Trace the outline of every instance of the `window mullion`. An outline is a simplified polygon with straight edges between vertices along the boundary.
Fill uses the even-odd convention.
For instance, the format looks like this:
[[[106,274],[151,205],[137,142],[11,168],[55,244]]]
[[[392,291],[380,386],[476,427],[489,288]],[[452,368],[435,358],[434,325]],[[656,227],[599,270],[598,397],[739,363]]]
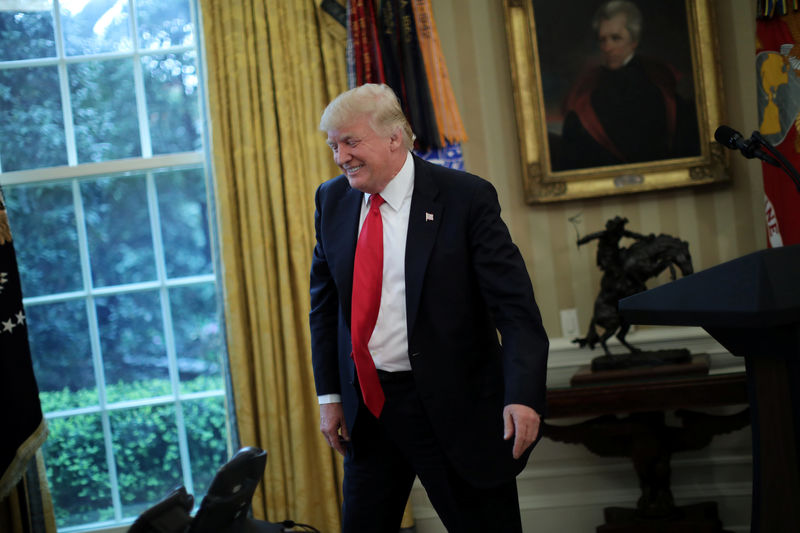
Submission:
[[[92,288],[91,293],[95,297],[99,296],[114,295],[147,291],[150,290],[159,289],[161,285],[158,281],[152,281],[108,286],[101,288]],[[23,303],[26,307],[29,306],[68,301],[85,298],[89,292],[84,290],[61,293],[43,296],[24,297]],[[213,274],[204,275],[188,276],[166,280],[165,284],[168,288],[201,284],[202,283],[214,282],[216,279]]]
[[[180,376],[178,368],[176,348],[165,262],[165,252],[162,238],[160,214],[155,179],[152,172],[147,173],[147,193],[156,265],[157,276],[160,286],[160,298],[170,380],[174,399],[176,422],[182,472],[186,490],[190,493],[194,492],[190,463],[188,442],[180,392]]]
[[[67,149],[67,162],[69,166],[74,166],[78,164],[77,150],[74,126],[68,76],[68,70],[65,62],[61,59],[58,65],[60,88],[62,103],[62,112],[64,124],[66,151]]]
[[[74,166],[78,164],[77,150],[73,118],[67,65],[65,59],[65,52],[59,0],[54,0],[53,9],[53,16],[55,31],[56,50],[57,54],[59,78],[60,95],[62,102],[62,115],[64,124],[65,138],[65,142],[67,153],[67,160],[68,166]]]
[[[132,37],[133,49],[133,68],[138,121],[139,125],[140,140],[143,158],[149,158],[153,155],[147,108],[145,88],[141,57],[139,49],[138,26],[136,18],[136,4],[135,0],[128,0],[131,24],[130,29]]]
[[[168,405],[174,402],[174,395],[168,395],[136,400],[127,400],[119,401],[107,404],[106,408],[109,412],[148,406],[157,406]],[[51,411],[45,414],[45,418],[49,420],[57,418],[63,418],[77,415],[99,413],[101,409],[97,406],[72,408],[59,411]],[[224,389],[217,389],[198,392],[189,393],[181,395],[182,400],[194,400],[220,397],[224,397],[225,393]]]
[[[146,97],[142,70],[141,57],[138,51],[134,53],[133,60],[134,63],[133,68],[138,121],[139,123],[140,139],[142,150],[142,157],[150,159],[153,155],[152,146],[147,109]]]
[[[175,154],[158,155],[148,159],[136,158],[79,164],[75,166],[63,166],[7,172],[3,174],[3,185],[11,185],[63,180],[75,177],[87,177],[130,172],[137,172],[170,167],[175,169],[192,166],[206,162],[203,152],[180,152]]]
[[[98,391],[98,402],[100,409],[103,436],[115,520],[120,520],[122,516],[122,509],[118,483],[118,476],[114,454],[110,419],[107,403],[105,377],[99,328],[94,296],[92,292],[92,278],[89,254],[88,236],[79,181],[73,179],[72,188],[77,223],[78,241],[83,285],[86,292],[86,308],[95,378]]]

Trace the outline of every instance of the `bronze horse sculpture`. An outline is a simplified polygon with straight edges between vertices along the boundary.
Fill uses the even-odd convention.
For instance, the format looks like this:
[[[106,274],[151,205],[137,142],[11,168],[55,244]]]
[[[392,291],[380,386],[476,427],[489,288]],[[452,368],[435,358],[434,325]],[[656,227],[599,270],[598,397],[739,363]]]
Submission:
[[[646,236],[624,229],[628,219],[617,216],[607,222],[605,230],[587,235],[576,242],[579,246],[597,238],[598,242],[597,263],[603,272],[600,291],[595,301],[593,314],[586,336],[572,340],[582,347],[587,345],[592,349],[599,343],[608,357],[612,355],[607,346],[607,340],[616,332],[617,339],[633,354],[640,351],[624,340],[631,326],[618,315],[617,304],[621,299],[646,290],[646,281],[669,269],[671,279],[676,279],[676,266],[683,276],[693,273],[693,268],[687,242],[665,234]],[[622,237],[634,238],[635,242],[627,248],[618,246]],[[597,326],[604,329],[603,334],[598,333]]]

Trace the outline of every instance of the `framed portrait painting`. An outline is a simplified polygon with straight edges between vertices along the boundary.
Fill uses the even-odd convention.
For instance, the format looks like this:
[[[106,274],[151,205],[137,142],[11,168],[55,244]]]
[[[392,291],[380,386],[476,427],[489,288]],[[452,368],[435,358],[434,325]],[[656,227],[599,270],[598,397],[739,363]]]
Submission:
[[[616,195],[728,181],[726,150],[713,140],[713,133],[722,121],[721,87],[713,7],[711,0],[571,0],[565,3],[548,0],[505,0],[506,25],[526,202],[537,203]]]

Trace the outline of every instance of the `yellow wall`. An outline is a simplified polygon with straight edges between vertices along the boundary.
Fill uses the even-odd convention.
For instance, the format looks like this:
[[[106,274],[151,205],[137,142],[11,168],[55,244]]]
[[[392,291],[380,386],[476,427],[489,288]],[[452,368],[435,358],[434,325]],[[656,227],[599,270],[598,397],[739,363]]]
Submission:
[[[616,215],[626,216],[630,221],[627,228],[642,233],[667,233],[689,241],[696,272],[766,246],[763,218],[763,192],[760,163],[730,153],[732,184],[718,189],[686,189],[624,197],[532,206],[523,201],[521,170],[502,0],[432,0],[434,15],[452,82],[469,137],[464,149],[467,170],[491,180],[498,189],[504,217],[527,263],[548,333],[553,338],[562,337],[559,309],[577,308],[581,330],[585,330],[591,317],[593,301],[599,288],[600,272],[595,264],[595,245],[584,246],[579,250],[575,244],[576,230],[567,219],[581,213],[578,229],[583,235],[603,228],[606,220]],[[755,3],[751,0],[726,0],[715,3],[726,123],[747,135],[757,127],[755,60]]]

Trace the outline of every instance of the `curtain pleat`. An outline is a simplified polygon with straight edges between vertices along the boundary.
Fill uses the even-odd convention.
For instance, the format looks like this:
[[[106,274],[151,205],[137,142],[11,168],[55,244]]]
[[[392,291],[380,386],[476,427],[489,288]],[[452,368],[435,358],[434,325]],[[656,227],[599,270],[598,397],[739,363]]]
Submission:
[[[341,462],[320,436],[317,404],[310,361],[308,275],[314,238],[312,197],[318,184],[338,173],[317,126],[324,105],[346,88],[345,31],[311,0],[200,0],[206,53],[211,140],[229,354],[237,425],[241,446],[258,446],[269,452],[265,477],[253,499],[254,516],[274,521],[289,519],[313,525],[323,531],[337,531],[340,526]]]

